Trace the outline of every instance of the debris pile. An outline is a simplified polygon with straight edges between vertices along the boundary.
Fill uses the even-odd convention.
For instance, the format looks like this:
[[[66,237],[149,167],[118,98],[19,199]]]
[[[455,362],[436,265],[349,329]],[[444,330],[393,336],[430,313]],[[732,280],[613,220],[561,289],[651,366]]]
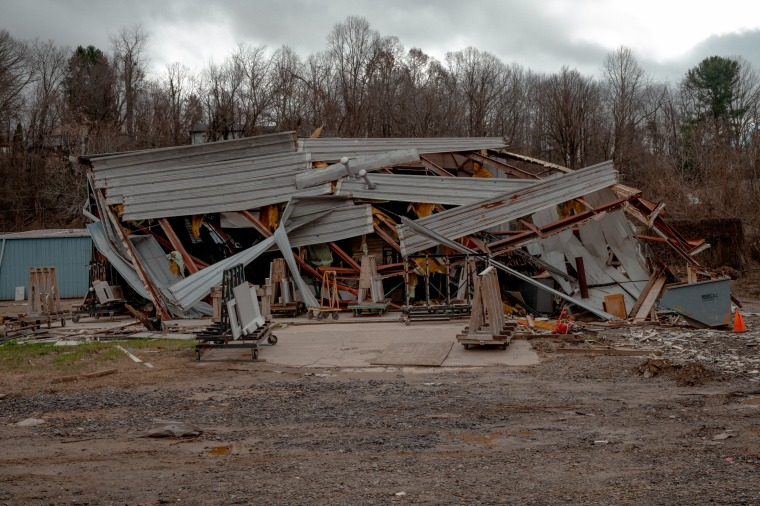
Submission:
[[[88,226],[97,248],[136,292],[152,302],[162,318],[209,315],[212,309],[204,300],[221,281],[222,272],[234,264],[258,265],[252,276],[263,286],[266,268],[259,259],[282,256],[292,276],[294,296],[307,307],[319,307],[316,288],[327,268],[336,273],[341,300],[357,302],[362,257],[372,252],[378,260],[376,268],[387,289],[403,275],[406,293],[418,287],[411,278],[422,275],[418,267],[409,272],[401,259],[448,249],[458,253],[487,255],[489,264],[500,270],[511,292],[529,293],[532,304],[541,305],[539,292],[607,320],[618,320],[605,306],[611,295],[618,296],[625,315],[650,319],[663,271],[653,269],[653,259],[644,257],[633,221],[654,233],[650,238],[667,244],[690,265],[700,268],[693,256],[708,246],[702,241],[687,241],[662,219],[663,207],[645,200],[637,190],[620,185],[611,161],[576,171],[509,152],[503,138],[363,139],[297,138],[292,131],[221,142],[79,158],[88,171],[92,199],[84,213],[93,221]],[[436,291],[447,294],[460,265],[449,265],[448,277],[437,280]],[[518,257],[519,269],[506,264]],[[400,293],[391,302],[404,301]]]

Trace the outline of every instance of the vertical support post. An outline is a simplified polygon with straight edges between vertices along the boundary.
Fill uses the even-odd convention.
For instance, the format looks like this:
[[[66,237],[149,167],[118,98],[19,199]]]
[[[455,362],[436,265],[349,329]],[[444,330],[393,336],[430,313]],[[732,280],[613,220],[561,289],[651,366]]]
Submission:
[[[404,272],[405,294],[405,305],[408,307],[410,304],[409,276],[409,272],[408,257],[404,257]]]
[[[446,267],[446,304],[449,305],[451,304],[450,287],[450,264],[448,256],[445,257]]]
[[[582,299],[588,299],[589,297],[588,287],[585,270],[584,262],[582,257],[576,257],[575,260],[580,292]]]
[[[430,285],[429,260],[428,255],[425,255],[425,274],[426,284],[425,282],[426,305],[430,307]]]
[[[471,283],[470,274],[470,258],[469,254],[465,257],[465,262],[464,266],[465,270],[466,290],[465,289],[466,297],[466,301],[469,305],[471,301],[470,296],[470,281]]]
[[[686,267],[687,273],[687,283],[690,284],[697,283],[698,279],[697,267],[693,265],[689,264],[688,263]]]

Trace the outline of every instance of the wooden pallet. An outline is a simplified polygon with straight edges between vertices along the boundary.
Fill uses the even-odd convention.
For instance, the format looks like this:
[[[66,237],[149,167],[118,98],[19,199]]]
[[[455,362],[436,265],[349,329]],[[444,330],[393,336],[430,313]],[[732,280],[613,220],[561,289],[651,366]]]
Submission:
[[[457,337],[458,342],[467,349],[472,345],[497,345],[505,349],[511,340],[517,326],[517,322],[506,322],[504,315],[497,272],[493,267],[489,267],[475,277],[472,310],[469,323]]]

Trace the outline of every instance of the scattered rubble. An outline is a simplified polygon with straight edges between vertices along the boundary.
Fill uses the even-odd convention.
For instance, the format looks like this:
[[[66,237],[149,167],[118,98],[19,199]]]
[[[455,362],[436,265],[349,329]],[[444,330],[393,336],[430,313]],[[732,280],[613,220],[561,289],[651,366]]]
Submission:
[[[153,421],[154,426],[146,432],[145,437],[159,438],[168,437],[178,438],[187,437],[196,437],[202,434],[202,430],[195,426],[181,421],[171,421],[157,419]]]

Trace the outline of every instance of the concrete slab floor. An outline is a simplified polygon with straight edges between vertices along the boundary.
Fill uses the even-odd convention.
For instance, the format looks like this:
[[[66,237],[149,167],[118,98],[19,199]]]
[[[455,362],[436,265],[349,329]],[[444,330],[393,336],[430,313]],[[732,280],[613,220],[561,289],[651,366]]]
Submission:
[[[539,364],[539,358],[528,341],[512,341],[505,351],[497,347],[477,347],[466,350],[456,342],[456,334],[462,330],[464,322],[418,323],[408,326],[397,323],[368,323],[361,325],[347,325],[323,323],[319,325],[301,326],[290,326],[275,329],[273,333],[278,337],[278,345],[261,348],[258,356],[268,363],[294,367],[333,368],[371,368],[370,362],[388,347],[405,341],[418,343],[455,342],[442,367],[523,366]],[[250,356],[250,352],[241,350],[213,350],[204,352],[203,360],[244,360]]]

